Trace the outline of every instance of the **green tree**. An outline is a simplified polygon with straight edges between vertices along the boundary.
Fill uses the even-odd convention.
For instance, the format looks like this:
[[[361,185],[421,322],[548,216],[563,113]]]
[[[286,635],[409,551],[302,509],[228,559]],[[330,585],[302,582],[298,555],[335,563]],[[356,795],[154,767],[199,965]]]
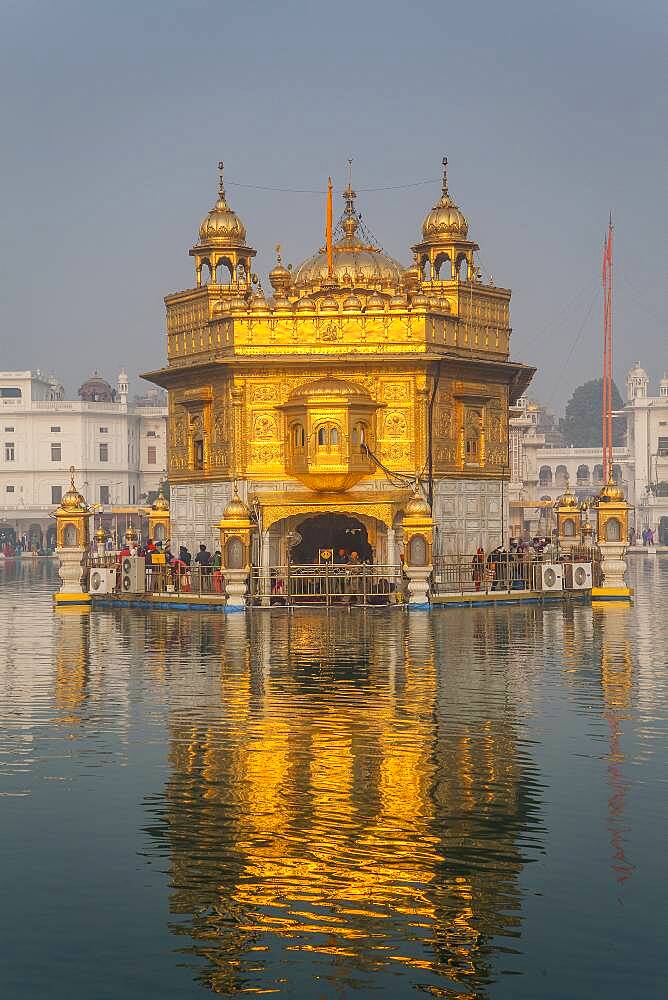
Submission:
[[[602,447],[602,439],[603,379],[591,380],[576,388],[566,407],[565,416],[559,421],[559,427],[567,443],[576,447]],[[625,433],[625,420],[613,417],[613,446],[623,445]],[[614,382],[612,388],[612,411],[623,408],[623,401]]]

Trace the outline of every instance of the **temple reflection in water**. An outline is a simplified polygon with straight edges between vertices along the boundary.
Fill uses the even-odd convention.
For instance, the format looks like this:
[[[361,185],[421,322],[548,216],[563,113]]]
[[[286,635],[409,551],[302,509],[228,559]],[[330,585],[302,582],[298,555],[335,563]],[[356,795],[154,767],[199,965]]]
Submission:
[[[407,615],[397,612],[222,615],[140,615],[125,609],[94,616],[76,608],[57,614],[54,704],[59,724],[84,735],[91,708],[105,700],[105,685],[113,684],[115,705],[132,704],[137,675],[114,676],[114,654],[141,650],[144,671],[165,709],[169,732],[168,779],[164,790],[147,798],[149,852],[166,860],[170,889],[170,927],[197,980],[218,994],[283,990],[306,953],[326,996],[369,987],[389,990],[401,975],[434,996],[481,998],[522,946],[522,870],[539,852],[544,839],[540,809],[541,785],[521,716],[531,704],[534,671],[560,667],[575,697],[586,701],[605,736],[602,778],[609,840],[600,844],[613,878],[622,884],[635,870],[626,853],[624,721],[631,710],[635,681],[628,608],[589,609],[567,605],[547,613],[539,608],[475,609],[459,618],[456,636],[451,628],[452,615]]]
[[[524,863],[522,839],[537,821],[537,788],[531,761],[519,749],[511,677],[481,671],[464,683],[456,665],[437,671],[434,650],[445,645],[447,621],[430,617],[336,615],[328,618],[307,613],[300,617],[270,615],[224,621],[218,704],[208,701],[212,677],[207,673],[198,678],[207,691],[209,719],[181,708],[172,714],[171,773],[164,800],[150,807],[161,819],[150,831],[166,844],[171,862],[171,913],[185,919],[174,923],[175,934],[192,937],[192,951],[207,960],[199,975],[218,993],[252,990],[258,970],[280,980],[276,951],[307,951],[322,958],[322,977],[344,989],[369,978],[413,969],[435,995],[476,995],[490,977],[490,957],[502,938],[509,949],[520,928],[518,876]],[[482,609],[467,616],[470,645],[481,659],[503,639]],[[523,609],[506,617],[506,641],[523,647],[538,625],[534,611]]]

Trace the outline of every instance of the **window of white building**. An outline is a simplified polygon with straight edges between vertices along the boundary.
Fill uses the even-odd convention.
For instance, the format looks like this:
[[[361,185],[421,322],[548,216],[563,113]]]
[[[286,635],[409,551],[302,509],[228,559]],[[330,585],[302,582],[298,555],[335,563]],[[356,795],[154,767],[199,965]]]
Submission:
[[[99,486],[100,502],[102,505],[106,505],[110,504],[110,486]]]
[[[108,433],[108,427],[99,426],[99,433],[104,434]]]
[[[51,461],[60,462],[62,457],[61,448],[61,443],[51,443]]]
[[[108,444],[104,443],[99,445],[99,458],[100,462],[107,462],[109,458],[109,448]]]
[[[56,505],[61,503],[62,499],[62,486],[58,485],[59,486],[51,486],[51,500],[52,504]]]
[[[15,460],[15,442],[5,442],[5,461],[12,462]]]
[[[60,433],[61,431],[61,427],[59,426],[51,426],[50,430],[51,430],[52,433]]]
[[[5,433],[13,433],[15,429],[14,426],[5,426],[4,429]]]
[[[155,446],[149,446],[147,452],[148,450],[148,464],[157,464],[157,450]]]
[[[15,486],[13,485],[7,485],[6,488],[6,492],[9,493],[14,493],[15,491]]]

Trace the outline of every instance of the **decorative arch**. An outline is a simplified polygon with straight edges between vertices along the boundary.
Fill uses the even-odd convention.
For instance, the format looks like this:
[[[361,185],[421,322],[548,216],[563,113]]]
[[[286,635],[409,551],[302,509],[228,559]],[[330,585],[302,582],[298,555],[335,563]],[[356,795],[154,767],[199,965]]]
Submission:
[[[552,468],[547,465],[540,466],[539,475],[539,485],[542,487],[548,487],[552,486],[553,478]]]

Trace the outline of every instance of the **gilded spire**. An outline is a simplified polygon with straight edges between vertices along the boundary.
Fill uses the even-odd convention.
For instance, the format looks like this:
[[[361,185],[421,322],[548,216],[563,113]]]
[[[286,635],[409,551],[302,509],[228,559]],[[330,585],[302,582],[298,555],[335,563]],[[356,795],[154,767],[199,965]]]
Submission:
[[[444,156],[442,160],[443,170],[442,188],[442,192],[443,196],[448,196],[447,170],[448,160],[447,156]]]

